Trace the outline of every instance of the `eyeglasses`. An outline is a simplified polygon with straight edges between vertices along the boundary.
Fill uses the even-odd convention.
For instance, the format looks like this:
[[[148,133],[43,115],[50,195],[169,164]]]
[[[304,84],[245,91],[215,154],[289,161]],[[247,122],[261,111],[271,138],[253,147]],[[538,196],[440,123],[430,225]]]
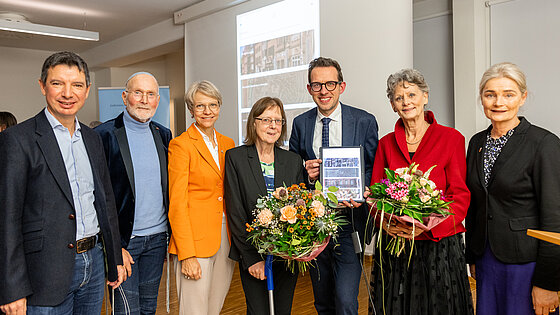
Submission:
[[[275,123],[277,125],[283,125],[285,124],[285,120],[283,119],[279,119],[263,118],[259,118],[257,117],[254,119],[259,120],[263,123],[263,124],[269,126],[273,124],[271,123]]]
[[[141,101],[145,95],[147,97],[148,101],[153,101],[159,96],[157,93],[153,92],[143,92],[139,90],[134,90],[136,91],[126,91],[127,93],[132,94],[133,98],[137,101]]]
[[[340,81],[328,81],[324,83],[316,82],[311,82],[310,85],[312,91],[317,92],[321,91],[323,85],[327,90],[328,91],[334,91],[338,84],[343,83]]]
[[[200,104],[196,104],[194,107],[194,111],[199,112],[203,112],[208,108],[213,112],[217,111],[220,107],[220,105],[215,103],[213,103],[208,105]]]

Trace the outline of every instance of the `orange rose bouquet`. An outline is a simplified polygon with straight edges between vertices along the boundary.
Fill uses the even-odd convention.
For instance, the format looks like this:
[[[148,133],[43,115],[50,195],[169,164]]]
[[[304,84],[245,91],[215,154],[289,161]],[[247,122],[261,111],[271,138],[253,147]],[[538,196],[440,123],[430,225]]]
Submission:
[[[323,194],[321,185],[318,181],[314,190],[306,190],[304,183],[287,187],[280,187],[266,196],[258,199],[256,207],[253,211],[254,221],[246,224],[249,235],[248,239],[258,250],[260,254],[278,256],[287,260],[290,270],[295,271],[296,264],[301,272],[305,272],[310,262],[318,256],[326,246],[331,237],[336,237],[339,225],[346,223],[344,219],[336,213],[336,207],[338,202],[333,192],[337,191],[337,187],[329,187],[329,192]]]

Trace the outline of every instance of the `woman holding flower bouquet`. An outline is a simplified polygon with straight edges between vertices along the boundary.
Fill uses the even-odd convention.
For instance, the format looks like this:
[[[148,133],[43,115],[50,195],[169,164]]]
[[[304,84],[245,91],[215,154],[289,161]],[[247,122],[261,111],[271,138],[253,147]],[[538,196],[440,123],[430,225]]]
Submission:
[[[461,223],[466,216],[470,195],[466,186],[465,139],[457,130],[437,124],[433,112],[424,110],[428,102],[429,88],[420,72],[413,69],[405,69],[389,76],[387,83],[387,95],[393,109],[400,117],[395,126],[395,130],[380,140],[373,168],[372,183],[387,182],[385,168],[400,172],[413,163],[417,164],[417,170],[426,172],[433,167],[429,173],[430,186],[425,195],[420,194],[421,202],[430,202],[431,193],[452,202],[449,206],[451,215],[429,230],[397,220],[386,213],[380,216],[380,210],[372,212],[382,230],[372,269],[372,291],[374,298],[374,305],[370,305],[370,314],[374,306],[376,314],[473,314],[473,308],[467,274],[462,234],[466,230]],[[409,197],[408,185],[411,177],[409,174],[401,174],[406,180],[395,187],[399,192],[390,192],[394,198],[400,199],[406,204]],[[395,237],[414,240],[406,243],[403,255],[395,256],[385,246]],[[414,174],[423,174],[414,169]]]
[[[259,252],[248,240],[249,234],[247,230],[249,225],[256,219],[253,214],[257,201],[261,197],[267,196],[267,192],[272,191],[279,187],[289,186],[303,182],[303,163],[299,155],[280,148],[286,138],[286,118],[282,102],[277,98],[265,97],[258,100],[253,106],[247,119],[247,129],[245,141],[245,145],[230,150],[226,153],[225,172],[225,192],[226,210],[232,239],[232,243],[229,257],[239,262],[240,275],[247,305],[247,314],[261,315],[269,313],[269,306],[267,288],[265,277],[265,261]],[[298,273],[287,270],[285,262],[279,258],[273,263],[274,297],[275,315],[290,314]],[[264,216],[259,220],[267,220]]]
[[[551,132],[533,125],[523,117],[517,116],[527,97],[527,88],[525,75],[517,65],[507,62],[494,65],[484,73],[479,86],[480,97],[484,112],[491,123],[490,127],[473,136],[470,141],[467,155],[468,171],[467,184],[473,194],[466,222],[467,227],[466,240],[467,244],[466,253],[472,276],[476,278],[477,296],[477,314],[558,314],[560,282],[560,246],[538,240],[527,235],[527,228],[560,233],[560,169],[557,164],[560,159],[560,139]]]

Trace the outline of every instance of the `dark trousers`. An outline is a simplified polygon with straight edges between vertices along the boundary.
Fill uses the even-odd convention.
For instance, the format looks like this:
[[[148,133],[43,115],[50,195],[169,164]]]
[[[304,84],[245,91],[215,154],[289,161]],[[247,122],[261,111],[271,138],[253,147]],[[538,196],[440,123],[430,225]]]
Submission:
[[[323,252],[317,257],[316,264],[317,268],[311,267],[310,272],[312,282],[315,301],[315,307],[319,315],[335,314],[340,315],[345,314],[358,314],[358,300],[359,286],[362,269],[359,256],[355,252],[351,235],[352,231],[350,226],[346,224],[335,241],[331,240]]]
[[[295,274],[288,270],[284,260],[273,261],[274,298],[275,315],[291,314],[291,310],[294,292],[298,276],[297,267]],[[243,269],[239,263],[241,283],[245,294],[248,315],[264,315],[269,314],[269,298],[266,280],[259,280],[250,275],[248,271]]]

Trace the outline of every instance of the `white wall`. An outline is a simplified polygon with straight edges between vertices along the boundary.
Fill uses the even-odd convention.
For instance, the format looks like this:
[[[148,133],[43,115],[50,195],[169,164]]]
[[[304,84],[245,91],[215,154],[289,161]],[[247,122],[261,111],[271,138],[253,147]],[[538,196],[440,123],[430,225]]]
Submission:
[[[482,111],[478,96],[478,83],[482,75],[489,65],[488,30],[489,24],[484,0],[452,0],[453,17],[454,85],[454,101],[455,126],[465,137],[468,141],[472,135],[488,126],[488,122]]]
[[[560,109],[558,104],[556,75],[560,67],[560,45],[557,32],[560,28],[560,21],[557,16],[560,11],[560,0],[520,0],[497,4],[490,6],[491,30],[491,64],[507,61],[516,63],[526,74],[529,94],[525,104],[521,109],[519,114],[526,117],[531,123],[538,125],[551,131],[560,136],[560,125],[558,121],[560,117]]]
[[[414,67],[421,71],[430,87],[429,100],[427,109],[433,111],[439,124],[454,127],[454,108],[453,103],[454,99],[453,92],[453,59],[452,16],[445,13],[444,14],[432,17],[416,20],[414,23]]]
[[[0,76],[0,85],[2,88],[2,98],[0,101],[0,110],[4,111],[8,111],[14,114],[19,122],[21,122],[36,115],[40,110],[46,107],[45,98],[41,93],[38,82],[41,72],[41,68],[45,59],[53,53],[49,51],[35,50],[4,47],[0,47],[0,68],[2,72]],[[84,106],[78,115],[79,120],[87,124],[92,120],[97,120],[98,112],[94,86],[92,86],[89,96]],[[95,74],[91,72],[89,73],[93,83],[95,80]]]
[[[340,0],[322,0],[320,4],[321,24],[321,55],[334,58],[340,62],[348,90],[340,97],[343,102],[362,108],[372,113],[377,117],[380,127],[380,136],[392,131],[397,117],[392,111],[385,95],[386,79],[388,75],[402,68],[412,66],[412,1],[378,1],[362,0],[346,1],[342,6]],[[237,117],[236,22],[236,15],[276,2],[275,0],[254,0],[189,22],[185,24],[186,85],[201,79],[211,80],[221,90],[224,100],[220,118],[216,124],[217,130],[234,139],[237,139]]]
[[[389,75],[403,68],[409,68],[413,66],[413,21],[412,1],[381,1],[361,0],[345,1],[343,6],[339,0],[322,0],[321,5],[321,55],[336,58],[341,64],[347,88],[341,98],[343,102],[366,110],[376,116],[379,126],[379,133],[380,137],[394,130],[394,125],[399,116],[394,113],[386,96],[386,82]]]

